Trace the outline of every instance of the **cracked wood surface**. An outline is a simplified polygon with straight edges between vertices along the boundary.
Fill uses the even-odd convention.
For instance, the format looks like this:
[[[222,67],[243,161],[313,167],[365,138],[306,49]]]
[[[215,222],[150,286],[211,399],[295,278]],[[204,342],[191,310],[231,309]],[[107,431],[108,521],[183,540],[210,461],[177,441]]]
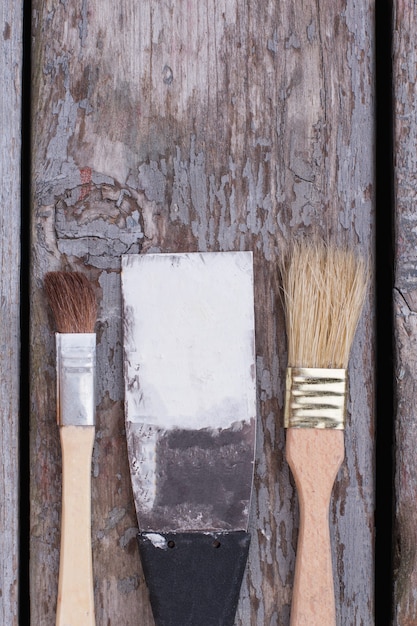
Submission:
[[[20,192],[22,53],[22,3],[18,0],[4,0],[0,7],[0,25],[2,36],[2,61],[0,65],[0,78],[2,95],[0,99],[1,154],[0,221],[1,242],[0,255],[0,297],[1,311],[0,334],[0,396],[1,418],[0,453],[1,462],[0,485],[0,616],[0,623],[12,626],[17,626],[18,618],[19,496],[19,436],[20,310]]]
[[[33,72],[33,172],[31,498],[31,572],[32,622],[38,626],[54,625],[59,551],[60,495],[60,452],[55,417],[55,388],[53,327],[41,286],[46,270],[73,269],[84,271],[94,284],[99,305],[98,342],[97,432],[92,466],[92,524],[97,625],[153,625],[135,539],[137,527],[131,490],[124,429],[120,281],[120,255],[128,253],[240,250],[254,250],[255,277],[258,422],[255,488],[250,518],[251,548],[236,619],[236,626],[288,626],[299,514],[294,484],[284,457],[283,402],[286,346],[276,264],[284,244],[294,235],[316,231],[369,252],[373,245],[373,3],[368,0],[311,3],[264,1],[141,2],[84,0],[76,10],[73,3],[33,0],[34,51]],[[346,458],[338,477],[330,511],[338,624],[373,625],[373,507],[373,312],[370,292],[351,357],[349,411],[346,432]]]
[[[415,200],[417,189],[415,174],[417,163],[416,151],[417,133],[416,119],[417,111],[416,83],[417,79],[415,37],[417,25],[417,12],[415,4],[396,0],[393,4],[393,71],[394,93],[394,142],[395,254],[394,314],[395,334],[395,463],[394,590],[394,625],[407,626],[417,623],[417,553],[416,549],[417,519],[415,512],[417,499],[417,413],[416,409],[417,373],[417,216]]]

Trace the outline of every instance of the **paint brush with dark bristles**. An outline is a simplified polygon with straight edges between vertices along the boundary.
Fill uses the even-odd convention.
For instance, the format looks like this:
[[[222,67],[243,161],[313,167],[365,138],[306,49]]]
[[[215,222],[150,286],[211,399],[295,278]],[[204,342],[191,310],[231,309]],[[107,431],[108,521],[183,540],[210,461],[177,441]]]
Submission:
[[[45,275],[44,287],[55,319],[56,329],[57,389],[57,420],[60,430],[62,457],[62,502],[60,558],[58,592],[56,626],[95,626],[91,533],[91,463],[95,432],[95,352],[96,340],[94,330],[97,308],[92,286],[83,274],[75,272],[51,272]]]
[[[329,507],[333,484],[344,457],[344,426],[347,390],[347,369],[350,350],[365,297],[368,275],[366,263],[351,250],[316,241],[295,244],[281,267],[285,303],[288,352],[285,417],[286,434],[286,455],[296,483],[300,507],[300,522],[290,626],[335,626],[336,614],[329,526]]]

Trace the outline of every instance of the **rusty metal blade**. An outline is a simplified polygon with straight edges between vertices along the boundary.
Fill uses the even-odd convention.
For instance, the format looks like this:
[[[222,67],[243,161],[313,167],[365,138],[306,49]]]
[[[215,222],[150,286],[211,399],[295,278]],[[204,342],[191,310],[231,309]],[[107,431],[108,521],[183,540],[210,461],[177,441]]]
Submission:
[[[247,530],[254,461],[256,409],[253,280],[253,260],[250,252],[129,255],[122,258],[122,281],[124,326],[125,409],[127,442],[133,490],[139,525],[142,532],[163,532]]]

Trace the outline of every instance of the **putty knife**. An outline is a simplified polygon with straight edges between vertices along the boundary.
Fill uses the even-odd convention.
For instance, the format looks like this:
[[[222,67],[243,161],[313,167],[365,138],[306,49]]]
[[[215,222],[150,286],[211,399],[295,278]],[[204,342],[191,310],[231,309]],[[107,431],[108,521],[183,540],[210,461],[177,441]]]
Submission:
[[[122,260],[122,281],[124,324],[125,406],[127,442],[133,491],[140,531],[137,539],[156,626],[233,626],[250,540],[247,530],[254,464],[256,407],[254,329],[253,261],[251,252],[212,253],[125,255]]]

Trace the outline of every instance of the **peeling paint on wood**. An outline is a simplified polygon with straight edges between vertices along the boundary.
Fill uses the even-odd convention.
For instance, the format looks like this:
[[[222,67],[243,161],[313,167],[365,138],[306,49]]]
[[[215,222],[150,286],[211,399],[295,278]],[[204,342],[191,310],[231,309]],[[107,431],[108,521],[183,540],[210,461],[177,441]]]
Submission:
[[[34,1],[33,152],[32,377],[31,460],[33,468],[31,577],[33,624],[44,626],[54,624],[59,543],[60,487],[59,445],[54,422],[54,390],[52,326],[41,289],[45,271],[61,268],[83,270],[94,283],[100,307],[97,329],[98,391],[97,433],[93,465],[93,533],[97,623],[134,625],[140,614],[143,626],[153,625],[132,530],[136,525],[127,458],[124,425],[121,335],[120,255],[132,253],[249,250],[254,251],[259,422],[254,501],[250,515],[251,548],[235,626],[288,625],[298,520],[296,493],[286,464],[282,412],[286,348],[276,262],[285,243],[294,235],[317,231],[371,252],[373,244],[373,5],[368,1],[278,4],[271,0],[243,4],[233,1],[186,3],[174,0],[165,3],[85,0],[78,8],[67,2]],[[346,436],[346,461],[338,477],[331,511],[339,624],[373,625],[373,415],[372,344],[373,313],[370,296],[352,353],[350,415]]]
[[[1,154],[0,221],[1,242],[0,255],[0,396],[1,416],[0,455],[1,461],[0,484],[0,552],[2,556],[0,566],[0,623],[17,626],[18,622],[19,566],[19,462],[20,326],[20,247],[21,137],[22,47],[22,1],[6,0],[0,6],[0,26],[2,30],[0,76],[2,95],[0,99]]]
[[[417,129],[416,125],[417,105],[415,85],[417,79],[414,34],[417,27],[417,12],[414,4],[397,1],[393,2],[393,64],[395,132],[394,141],[395,255],[395,289],[393,294],[395,334],[395,439],[396,443],[395,452],[394,569],[393,625],[408,626],[417,622],[417,554],[415,548],[415,540],[417,529],[415,510],[417,498],[417,462],[415,452],[417,441],[416,385],[417,377],[417,243],[416,235],[417,217],[415,202],[417,188],[415,178]]]

